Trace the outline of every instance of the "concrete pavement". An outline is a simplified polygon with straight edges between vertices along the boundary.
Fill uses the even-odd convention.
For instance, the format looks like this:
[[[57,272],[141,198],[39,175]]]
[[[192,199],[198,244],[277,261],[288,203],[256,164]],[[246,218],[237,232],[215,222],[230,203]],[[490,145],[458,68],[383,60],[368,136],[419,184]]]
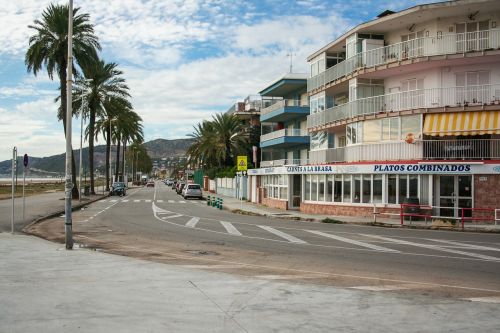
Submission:
[[[367,291],[316,285],[280,282],[202,271],[190,266],[174,266],[97,252],[86,249],[64,250],[63,245],[48,242],[35,237],[0,233],[0,331],[5,332],[276,332],[343,332],[347,331],[374,332],[408,332],[441,331],[496,332],[500,331],[499,304],[427,297],[422,295]]]

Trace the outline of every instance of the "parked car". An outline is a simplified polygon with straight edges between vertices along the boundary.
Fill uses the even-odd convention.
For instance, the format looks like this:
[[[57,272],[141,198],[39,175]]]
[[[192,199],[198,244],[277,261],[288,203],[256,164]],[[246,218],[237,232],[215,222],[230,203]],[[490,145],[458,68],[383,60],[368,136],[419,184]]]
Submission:
[[[165,181],[165,185],[170,186],[172,186],[173,182],[173,180],[172,179],[168,179]]]
[[[177,185],[176,192],[178,194],[182,194],[182,190],[183,190],[185,185],[187,184],[183,182],[179,182]]]
[[[171,186],[173,187],[170,187],[174,190],[176,190],[177,182],[178,184],[177,180],[175,180],[173,181]]]
[[[155,182],[152,180],[151,180],[146,183],[146,187],[155,187]]]
[[[111,196],[116,195],[121,196],[125,196],[126,194],[126,184],[123,182],[116,182],[111,185],[111,189],[109,195]]]
[[[201,200],[202,198],[202,190],[199,184],[187,184],[184,188],[182,194],[182,195],[184,199],[193,198],[197,198]]]

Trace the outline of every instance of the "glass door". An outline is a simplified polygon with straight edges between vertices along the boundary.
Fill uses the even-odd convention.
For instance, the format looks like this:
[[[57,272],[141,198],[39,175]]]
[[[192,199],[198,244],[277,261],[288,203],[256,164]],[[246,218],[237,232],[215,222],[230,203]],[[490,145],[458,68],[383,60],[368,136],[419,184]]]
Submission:
[[[447,176],[439,176],[439,215],[442,216],[457,217],[457,218],[461,217],[462,212],[460,208],[472,208],[472,175],[454,175],[450,176],[446,175]],[[472,213],[471,210],[464,210],[464,217],[470,217]]]

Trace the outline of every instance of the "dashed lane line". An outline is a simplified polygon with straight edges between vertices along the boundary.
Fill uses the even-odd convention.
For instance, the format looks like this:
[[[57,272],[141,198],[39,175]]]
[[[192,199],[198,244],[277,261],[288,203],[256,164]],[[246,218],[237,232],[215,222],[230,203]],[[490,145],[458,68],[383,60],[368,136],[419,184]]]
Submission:
[[[412,246],[430,249],[445,252],[462,255],[482,259],[484,260],[500,262],[500,258],[474,253],[456,250],[446,248],[435,245],[418,243],[397,239],[385,237],[377,235],[361,234],[362,236],[368,237],[390,241],[397,244]]]
[[[401,285],[374,285],[360,286],[349,287],[347,288],[351,289],[370,291],[393,291],[398,290],[417,289],[422,288],[422,285],[418,284],[403,284]]]
[[[175,203],[175,201],[173,200],[168,200],[168,203]]]
[[[352,244],[368,248],[379,251],[386,252],[400,253],[400,251],[395,250],[384,247],[379,246],[364,242],[362,242],[331,234],[315,230],[305,230],[307,231],[314,234],[325,237]]]
[[[140,200],[136,199],[132,202],[140,202]]]
[[[163,203],[163,200],[159,199],[160,200],[156,200],[156,202],[161,203]]]
[[[273,227],[259,225],[258,227],[259,227],[269,232],[287,240],[292,243],[302,244],[306,244],[308,243],[304,241],[293,236],[276,229],[272,228]]]
[[[181,214],[176,214],[174,215],[173,215],[162,217],[162,219],[170,219],[185,216]]]
[[[193,217],[184,225],[187,227],[189,227],[194,228],[199,221],[201,219],[197,217]]]
[[[224,221],[219,221],[229,234],[241,236],[242,234],[234,227],[232,223]]]
[[[479,297],[465,298],[462,300],[467,300],[469,301],[476,302],[491,303],[500,304],[500,296],[489,296],[485,297]]]
[[[452,245],[459,246],[459,247],[474,250],[497,251],[499,251],[500,253],[500,248],[489,247],[480,245],[471,244],[453,241],[437,239],[428,239],[435,242],[438,242]]]

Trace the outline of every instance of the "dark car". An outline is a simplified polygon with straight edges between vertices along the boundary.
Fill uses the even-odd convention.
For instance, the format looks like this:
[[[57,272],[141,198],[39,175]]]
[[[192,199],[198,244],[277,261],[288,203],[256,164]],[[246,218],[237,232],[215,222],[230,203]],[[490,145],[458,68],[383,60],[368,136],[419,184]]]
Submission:
[[[177,182],[178,184],[177,180],[174,180],[172,183],[171,188],[174,190],[176,190]]]
[[[182,194],[182,190],[183,190],[185,185],[187,185],[183,182],[181,182],[177,184],[177,186],[176,190],[177,194]]]
[[[125,196],[127,187],[125,183],[123,182],[116,182],[111,185],[110,196],[115,195],[121,196]]]

